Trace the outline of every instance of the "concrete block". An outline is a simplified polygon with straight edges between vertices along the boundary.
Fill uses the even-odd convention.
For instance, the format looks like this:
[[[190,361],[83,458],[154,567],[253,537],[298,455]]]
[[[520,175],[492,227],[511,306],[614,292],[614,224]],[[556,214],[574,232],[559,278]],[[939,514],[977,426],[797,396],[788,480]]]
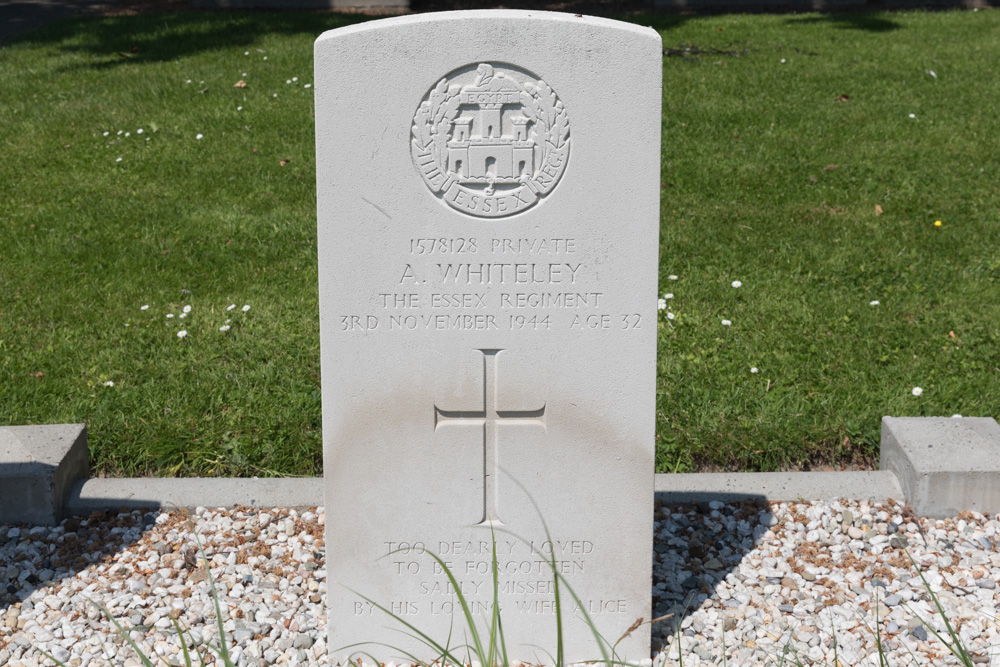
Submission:
[[[883,417],[882,425],[880,469],[892,471],[896,475],[905,497],[918,515],[936,518],[952,517],[963,511],[1000,512],[1000,426],[993,418],[903,418]]]
[[[54,525],[60,521],[65,498],[75,481],[88,475],[88,455],[85,424],[61,424],[59,425],[13,426],[0,427],[0,522]]]

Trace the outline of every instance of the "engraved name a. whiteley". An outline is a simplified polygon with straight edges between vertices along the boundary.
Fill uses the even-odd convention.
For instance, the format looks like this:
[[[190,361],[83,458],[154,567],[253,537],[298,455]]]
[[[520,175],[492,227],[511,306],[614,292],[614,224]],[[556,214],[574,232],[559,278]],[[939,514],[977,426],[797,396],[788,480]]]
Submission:
[[[528,209],[551,192],[564,172],[569,155],[570,129],[565,108],[550,86],[530,72],[510,65],[491,63],[481,63],[456,70],[439,81],[422,100],[414,116],[411,151],[417,169],[432,192],[453,208],[471,216],[493,218],[511,215]]]

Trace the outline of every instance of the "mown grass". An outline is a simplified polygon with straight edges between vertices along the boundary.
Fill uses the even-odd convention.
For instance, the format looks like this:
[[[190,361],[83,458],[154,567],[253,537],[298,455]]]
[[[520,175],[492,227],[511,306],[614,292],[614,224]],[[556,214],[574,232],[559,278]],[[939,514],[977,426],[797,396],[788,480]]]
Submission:
[[[676,294],[670,305],[676,316],[660,337],[658,408],[659,469],[686,469],[701,464],[748,469],[774,469],[808,460],[834,462],[877,457],[881,416],[996,416],[998,403],[1000,262],[995,251],[1000,194],[996,154],[986,139],[1000,129],[989,100],[996,98],[996,61],[982,57],[1000,46],[997,11],[829,16],[735,16],[689,21],[663,32],[665,47],[698,46],[741,54],[665,58],[661,287]]]
[[[815,462],[871,461],[877,455],[881,415],[996,415],[1000,369],[1000,260],[996,252],[1000,169],[992,139],[1000,135],[996,54],[1000,44],[1000,13],[980,12],[632,18],[658,28],[671,55],[664,58],[661,292],[671,292],[672,321],[662,317],[658,360],[657,447],[659,471],[718,467],[765,471]],[[0,424],[87,422],[95,470],[112,475],[314,475],[321,471],[312,94],[312,40],[324,30],[361,20],[359,16],[283,13],[194,13],[71,20],[33,33],[0,48],[0,371]]]

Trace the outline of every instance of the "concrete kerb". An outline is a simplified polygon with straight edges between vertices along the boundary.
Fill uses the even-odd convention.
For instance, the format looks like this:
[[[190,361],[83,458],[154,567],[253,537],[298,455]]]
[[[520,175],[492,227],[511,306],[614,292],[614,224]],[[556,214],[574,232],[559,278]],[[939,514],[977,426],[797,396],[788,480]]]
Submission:
[[[212,508],[241,506],[256,507],[308,507],[324,505],[322,478],[276,479],[235,479],[193,478],[123,479],[101,478],[82,480],[77,483],[66,502],[65,511],[71,515],[85,515],[97,510],[194,508],[200,506]],[[730,501],[759,498],[775,501],[824,500],[839,498],[876,499],[903,498],[900,486],[893,473],[880,471],[855,472],[658,474],[654,482],[657,498],[666,503],[705,503],[713,500]]]
[[[323,478],[95,478],[81,480],[74,486],[66,502],[66,514],[79,516],[89,514],[97,510],[142,509],[193,509],[199,506],[211,508],[240,506],[266,508],[294,508],[323,506]]]
[[[838,498],[885,500],[889,498],[908,501],[918,515],[939,518],[954,516],[962,510],[1000,511],[1000,426],[991,418],[884,418],[883,423],[880,471],[840,472],[657,474],[653,485],[659,501],[670,503],[698,503],[752,499],[782,502],[826,500]],[[87,478],[85,425],[0,426],[0,523],[54,524],[65,516],[127,508],[167,509],[205,507],[311,507],[324,505],[322,478],[243,479],[231,478]]]
[[[904,496],[901,485],[892,471],[832,471],[828,472],[719,473],[655,474],[654,487],[659,500],[671,503],[701,503],[715,500],[729,502],[752,498],[763,498],[778,502],[830,500],[840,498],[883,501],[890,498],[902,500]]]

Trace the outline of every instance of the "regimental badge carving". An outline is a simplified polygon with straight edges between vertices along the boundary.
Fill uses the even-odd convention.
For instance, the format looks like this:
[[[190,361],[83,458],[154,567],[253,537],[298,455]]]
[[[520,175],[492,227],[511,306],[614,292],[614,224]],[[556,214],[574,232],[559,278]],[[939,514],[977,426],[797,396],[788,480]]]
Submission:
[[[456,70],[440,80],[422,100],[414,116],[411,149],[415,165],[431,191],[453,209],[475,217],[496,218],[521,213],[552,192],[565,170],[569,155],[570,129],[566,109],[548,84],[528,71],[505,64],[481,63]]]

